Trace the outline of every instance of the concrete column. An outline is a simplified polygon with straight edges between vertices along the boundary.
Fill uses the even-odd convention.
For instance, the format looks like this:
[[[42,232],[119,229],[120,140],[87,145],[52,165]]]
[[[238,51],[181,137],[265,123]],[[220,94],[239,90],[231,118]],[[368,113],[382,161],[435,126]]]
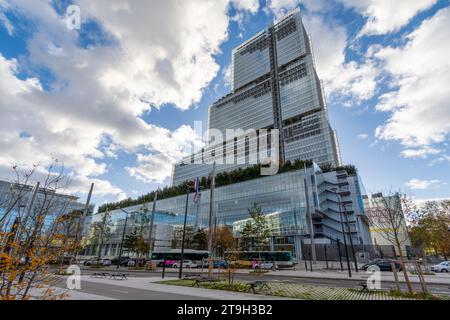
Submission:
[[[297,236],[294,236],[295,255],[295,259],[298,260],[302,260],[301,240],[301,236],[295,235]]]

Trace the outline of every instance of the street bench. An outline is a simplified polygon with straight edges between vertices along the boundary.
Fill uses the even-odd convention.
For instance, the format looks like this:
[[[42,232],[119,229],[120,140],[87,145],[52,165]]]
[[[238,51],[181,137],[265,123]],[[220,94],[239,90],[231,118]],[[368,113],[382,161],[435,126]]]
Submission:
[[[183,279],[186,280],[195,280],[201,277],[201,275],[197,274],[190,274],[188,273],[184,275]]]
[[[358,285],[361,287],[361,292],[370,292],[370,290],[368,288],[367,282],[363,281],[361,283],[360,281]]]
[[[196,277],[194,282],[193,287],[198,286],[196,287],[200,287],[200,284],[203,283],[208,283],[215,284],[215,283],[220,281],[219,279],[215,279],[206,277]]]
[[[127,278],[128,274],[122,273],[115,273],[111,274],[109,279],[120,280],[127,280]],[[117,279],[118,278],[120,279]]]
[[[249,286],[248,291],[249,293],[251,289],[256,295],[256,293],[261,291],[264,288],[270,289],[269,285],[269,281],[262,280],[258,280],[258,281],[249,282],[248,284]]]
[[[109,273],[105,272],[95,272],[89,277],[94,278],[105,278],[106,280],[107,276],[109,276]]]

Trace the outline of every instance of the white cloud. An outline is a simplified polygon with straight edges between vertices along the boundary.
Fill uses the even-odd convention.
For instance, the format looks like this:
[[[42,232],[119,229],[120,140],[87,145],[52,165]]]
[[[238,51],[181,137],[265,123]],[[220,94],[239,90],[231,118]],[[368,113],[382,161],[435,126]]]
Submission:
[[[420,12],[429,8],[435,4],[437,0],[364,0],[339,0],[347,6],[354,8],[365,17],[367,18],[367,22],[360,32],[360,35],[377,35],[390,33],[396,31],[406,24]]]
[[[144,182],[153,182],[164,183],[171,174],[172,172],[172,166],[175,162],[199,149],[203,144],[202,139],[190,126],[183,126],[176,130],[168,137],[168,141],[164,141],[163,144],[159,150],[163,150],[159,153],[146,155],[140,154],[137,155],[137,167],[127,167],[125,168],[129,173],[133,177]]]
[[[238,10],[247,11],[251,13],[252,14],[256,14],[258,10],[260,5],[259,0],[232,0],[232,3],[234,7]]]
[[[401,154],[404,158],[420,158],[425,159],[430,155],[434,155],[438,154],[442,152],[442,150],[437,149],[429,147],[422,147],[424,148],[416,149],[407,149],[402,151]]]
[[[225,0],[157,1],[138,1],[130,2],[122,0],[98,1],[79,0],[77,2],[81,7],[83,15],[87,18],[93,18],[100,22],[102,26],[120,42],[120,51],[114,62],[114,67],[106,68],[101,75],[101,83],[113,90],[122,89],[132,96],[159,106],[165,103],[173,103],[181,109],[187,109],[191,104],[199,101],[202,95],[202,91],[217,74],[219,67],[212,56],[220,52],[219,46],[226,39],[229,20],[227,13],[229,3]],[[251,8],[246,1],[239,5],[246,9]]]
[[[309,13],[316,12],[321,12],[330,10],[333,4],[331,0],[268,0],[265,8],[266,12],[272,12],[276,18],[279,18],[287,13],[294,8],[299,7],[301,3],[306,9]]]
[[[291,10],[299,5],[301,1],[299,0],[268,0],[265,9],[267,13],[272,12],[276,18],[279,18],[284,15],[290,10]]]
[[[358,137],[358,139],[365,140],[369,138],[369,135],[367,134],[360,134],[356,137]]]
[[[304,15],[303,20],[307,31],[311,36],[318,74],[324,81],[326,93],[333,98],[345,101],[350,100],[350,105],[356,104],[373,97],[376,91],[377,83],[377,78],[379,75],[379,71],[371,59],[367,59],[364,63],[360,63],[353,61],[346,62],[346,50],[348,43],[348,36],[345,27],[337,24],[330,20],[325,20],[325,16],[315,15]]]
[[[377,107],[378,111],[390,112],[390,117],[386,123],[376,129],[377,138],[387,140],[399,140],[405,147],[433,150],[432,145],[445,142],[450,132],[450,114],[449,110],[450,92],[448,85],[450,81],[450,60],[449,56],[450,48],[450,9],[446,8],[441,10],[434,16],[424,21],[421,26],[407,37],[408,41],[404,47],[387,47],[379,49],[375,53],[375,57],[383,62],[386,70],[394,77],[395,90],[387,93],[382,96]]]
[[[141,181],[146,182],[154,182],[163,183],[165,179],[169,176],[172,170],[173,159],[163,154],[154,155],[150,155],[146,156],[138,153],[138,165],[135,167],[126,167],[126,169],[130,175]]]
[[[0,25],[2,24],[5,28],[10,36],[12,36],[14,32],[14,28],[10,21],[9,20],[3,12],[0,12]],[[1,2],[0,4],[0,9],[1,7]]]
[[[225,85],[229,87],[231,86],[231,82],[232,66],[231,64],[230,64],[223,68],[222,72],[223,78]]]
[[[302,15],[306,30],[311,36],[318,74],[321,79],[323,79],[326,93],[330,98],[338,100],[345,106],[352,106],[360,103],[373,97],[376,91],[377,83],[377,79],[379,72],[372,60],[368,57],[361,63],[354,61],[346,61],[346,51],[348,44],[348,35],[345,26],[339,24],[321,13],[332,10],[334,3],[328,0],[312,1],[288,0],[272,0],[267,3],[267,10],[273,13],[276,17],[280,17],[299,5],[301,3],[305,6],[306,10]]]
[[[94,183],[93,193],[95,197],[104,198],[110,198],[112,197],[115,201],[119,201],[127,198],[127,194],[120,188],[113,185],[108,181],[99,179],[95,179],[87,178],[83,176],[75,176],[71,178],[69,186],[66,192],[73,193],[84,194],[88,193],[91,183]]]
[[[94,181],[98,183],[97,194],[113,194],[120,198],[125,196],[123,191],[98,177],[109,170],[103,160],[107,157],[116,158],[118,150],[143,153],[142,160],[153,155],[169,160],[175,160],[184,155],[187,139],[193,138],[191,127],[183,126],[173,132],[145,122],[141,117],[152,105],[158,107],[166,103],[172,103],[184,111],[200,100],[204,89],[221,69],[213,57],[220,53],[220,46],[228,37],[227,31],[230,19],[228,12],[230,2],[226,0],[154,1],[137,1],[131,2],[123,0],[95,1],[79,0],[74,2],[80,6],[84,22],[95,21],[111,40],[109,44],[95,43],[82,47],[77,30],[67,30],[65,18],[56,13],[51,1],[17,0],[0,0],[1,7],[34,26],[26,40],[29,54],[18,61],[0,56],[0,116],[2,123],[0,130],[0,169],[9,167],[14,162],[29,164],[39,161],[43,164],[50,163],[53,158],[59,158],[74,174],[76,183]],[[31,76],[25,79],[18,77],[18,72],[43,68],[52,76],[49,84]],[[159,168],[152,168],[155,172],[145,176],[159,181],[171,173],[166,163]],[[255,12],[255,1],[234,1],[235,8],[251,13]],[[0,23],[5,24],[6,19],[1,19]],[[93,39],[102,38],[92,34]],[[134,172],[137,177],[137,166]]]
[[[413,190],[423,190],[431,188],[436,188],[443,185],[442,181],[438,180],[427,180],[413,179],[406,183],[407,187]]]
[[[449,198],[437,198],[419,199],[414,199],[415,204],[420,208],[424,208],[427,202],[437,202],[448,201],[450,200],[450,196]]]
[[[448,162],[450,165],[450,155],[443,155],[433,160],[428,164],[431,166],[433,166],[439,163],[446,162]]]

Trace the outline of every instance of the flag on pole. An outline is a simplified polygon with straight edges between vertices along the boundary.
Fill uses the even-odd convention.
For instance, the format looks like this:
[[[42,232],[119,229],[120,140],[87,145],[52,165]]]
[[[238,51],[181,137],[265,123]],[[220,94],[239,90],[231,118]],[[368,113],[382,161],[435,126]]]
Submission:
[[[195,189],[194,196],[194,203],[198,202],[197,201],[198,195],[199,184],[198,177],[195,177],[194,182],[194,191]]]

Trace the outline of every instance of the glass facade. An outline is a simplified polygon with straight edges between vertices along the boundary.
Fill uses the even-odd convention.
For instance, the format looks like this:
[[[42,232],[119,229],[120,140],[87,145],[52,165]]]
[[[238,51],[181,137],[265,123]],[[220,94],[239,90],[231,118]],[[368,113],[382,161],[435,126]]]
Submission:
[[[38,189],[31,213],[31,217],[28,221],[32,221],[36,217],[45,215],[44,225],[43,229],[44,231],[53,223],[55,219],[75,211],[84,211],[86,204],[78,202],[78,198],[70,195],[56,193],[51,190]],[[33,194],[33,187],[28,185],[24,185],[12,183],[5,181],[0,181],[0,232],[10,229],[16,217],[18,216],[24,219]],[[88,215],[84,221],[84,236],[86,231],[91,223],[92,215],[95,205],[91,204],[88,211]],[[75,230],[71,230],[72,236],[75,234]],[[8,211],[7,215],[4,214]]]
[[[357,219],[362,219],[364,214],[356,209],[358,205],[357,197],[361,196],[359,187],[354,183],[359,180],[357,176],[340,175],[336,172],[323,173],[316,166],[304,170],[294,171],[215,188],[212,226],[226,226],[233,230],[234,237],[239,238],[243,227],[250,217],[249,211],[255,204],[261,208],[271,230],[271,245],[275,248],[279,245],[294,246],[290,249],[295,253],[300,252],[300,237],[307,239],[310,235],[307,211],[308,202],[314,225],[314,234],[317,241],[334,241],[338,239],[343,240],[338,203],[334,195],[329,193],[330,188],[338,184],[342,185],[340,192],[349,191],[341,196],[341,201],[346,203],[345,213],[349,220],[350,233],[346,237],[352,236],[355,243],[360,243],[360,239],[364,239],[363,243],[370,243],[370,235],[367,228],[362,230]],[[186,195],[165,199],[157,200],[154,221],[154,225],[171,225],[176,230],[180,230],[183,225],[186,200]],[[187,222],[188,230],[209,229],[210,190],[203,190],[195,203],[194,195],[190,194],[188,200]],[[147,237],[153,202],[123,209],[129,212],[126,234],[130,234],[135,230],[144,230]],[[117,255],[124,226],[125,214],[121,209],[111,211],[111,216],[113,227],[106,242],[117,251],[110,251],[110,255]],[[145,223],[142,225],[142,208],[144,208]],[[306,181],[308,191],[306,196],[305,187]],[[101,217],[95,219],[100,222]]]

